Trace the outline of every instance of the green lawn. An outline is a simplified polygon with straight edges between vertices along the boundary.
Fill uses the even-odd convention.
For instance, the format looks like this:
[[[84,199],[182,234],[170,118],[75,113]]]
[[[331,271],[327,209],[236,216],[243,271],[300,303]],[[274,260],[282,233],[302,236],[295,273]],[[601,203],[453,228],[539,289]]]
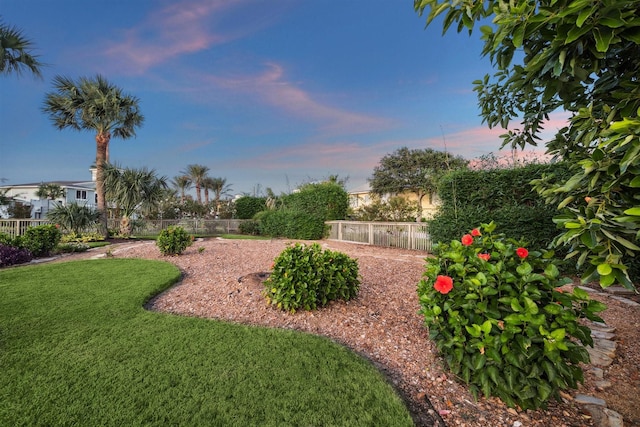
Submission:
[[[0,426],[57,426],[61,425],[102,426],[167,425],[202,426],[412,426],[412,420],[401,399],[370,363],[327,339],[291,331],[252,327],[145,311],[142,306],[149,298],[177,281],[180,273],[175,266],[164,262],[114,258],[20,267],[0,270]]]

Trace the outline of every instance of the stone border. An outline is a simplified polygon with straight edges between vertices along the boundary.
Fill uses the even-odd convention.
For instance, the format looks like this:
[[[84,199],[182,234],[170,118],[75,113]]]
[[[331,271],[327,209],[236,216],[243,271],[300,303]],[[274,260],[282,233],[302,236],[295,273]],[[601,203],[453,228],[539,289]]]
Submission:
[[[604,369],[612,364],[616,352],[617,346],[615,339],[615,328],[599,322],[588,322],[587,325],[591,330],[594,343],[593,348],[589,347],[586,348],[590,356],[591,361],[589,370],[593,373],[596,380],[595,386],[600,389],[605,389],[611,386],[611,382],[604,378]],[[577,394],[573,400],[577,403],[583,405],[584,409],[592,416],[595,425],[599,427],[623,427],[623,417],[618,413],[608,408],[605,400],[591,396],[581,394]],[[577,286],[581,289],[593,294],[603,295],[621,302],[630,306],[640,306],[640,304],[618,295],[625,293],[617,290],[601,292],[592,288],[581,286]]]

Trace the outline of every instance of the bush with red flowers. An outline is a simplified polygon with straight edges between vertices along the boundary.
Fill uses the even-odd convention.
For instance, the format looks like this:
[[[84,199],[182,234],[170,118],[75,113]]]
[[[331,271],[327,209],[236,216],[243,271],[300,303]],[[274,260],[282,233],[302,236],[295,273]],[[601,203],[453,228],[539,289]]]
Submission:
[[[421,309],[430,334],[450,371],[469,385],[474,395],[497,396],[510,406],[531,409],[546,407],[548,399],[559,397],[559,391],[569,387],[576,388],[578,383],[583,381],[583,373],[579,364],[589,362],[589,356],[584,346],[593,344],[590,329],[578,322],[579,318],[602,321],[595,313],[606,309],[602,303],[590,299],[586,291],[576,287],[572,292],[560,292],[557,288],[571,281],[560,277],[552,252],[527,251],[525,242],[506,238],[503,234],[493,234],[496,225],[492,222],[481,226],[449,244],[440,243],[434,247],[434,258],[428,258],[424,277],[417,286]]]

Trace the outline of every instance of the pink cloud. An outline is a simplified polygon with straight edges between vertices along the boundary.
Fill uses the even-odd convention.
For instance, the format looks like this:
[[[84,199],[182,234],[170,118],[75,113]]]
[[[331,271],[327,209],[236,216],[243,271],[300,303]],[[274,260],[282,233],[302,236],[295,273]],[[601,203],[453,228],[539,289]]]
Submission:
[[[117,65],[120,71],[127,71],[131,73],[141,73],[156,65],[163,63],[181,55],[197,52],[228,41],[240,35],[217,33],[211,28],[211,19],[238,4],[240,0],[201,0],[191,1],[187,0],[172,4],[151,14],[146,20],[139,25],[123,32],[122,39],[109,45],[106,49],[106,53],[113,65]]]
[[[265,71],[257,75],[241,77],[229,77],[207,76],[209,80],[224,88],[252,96],[257,96],[264,102],[286,112],[291,115],[312,121],[321,122],[321,130],[328,133],[345,132],[366,132],[388,128],[392,122],[386,118],[352,112],[341,108],[328,105],[317,100],[313,95],[297,86],[285,78],[283,66],[275,63],[268,63]]]

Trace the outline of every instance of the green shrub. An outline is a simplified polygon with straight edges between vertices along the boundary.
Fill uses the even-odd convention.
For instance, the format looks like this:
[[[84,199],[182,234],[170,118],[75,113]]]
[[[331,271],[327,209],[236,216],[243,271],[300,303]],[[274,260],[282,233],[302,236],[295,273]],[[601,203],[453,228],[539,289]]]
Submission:
[[[170,226],[161,231],[157,237],[156,244],[163,255],[179,255],[183,253],[185,249],[193,243],[194,237],[188,234],[185,229],[179,226]]]
[[[70,253],[83,252],[88,251],[89,247],[86,243],[76,242],[67,242],[65,243],[61,243],[57,246],[56,251],[62,253]]]
[[[276,237],[284,237],[293,239],[312,240],[322,239],[326,235],[327,229],[324,219],[313,214],[307,213],[302,211],[289,209],[281,209],[261,212],[256,218],[259,218],[260,224],[260,235]]]
[[[554,164],[532,164],[522,167],[507,169],[457,171],[446,175],[438,183],[438,194],[443,204],[429,224],[431,236],[434,242],[446,242],[466,232],[469,223],[487,223],[494,220],[504,233],[518,239],[523,238],[535,248],[547,248],[559,232],[552,218],[558,213],[555,206],[547,205],[534,189],[531,181],[546,174],[554,174],[561,181],[571,176],[568,165],[563,163]]]
[[[106,240],[102,234],[94,232],[90,233],[81,233],[79,234],[72,231],[72,232],[63,235],[60,241],[62,243],[85,243],[90,242],[101,241]]]
[[[283,199],[283,203],[286,208],[292,210],[300,211],[319,218],[325,221],[345,219],[348,211],[348,194],[340,184],[332,182],[322,182],[303,185],[295,192],[285,196]]]
[[[17,248],[23,248],[24,246],[22,237],[20,236],[13,237],[8,234],[4,233],[0,233],[0,244]]]
[[[294,312],[299,309],[312,310],[326,305],[333,300],[350,300],[356,296],[360,285],[357,261],[342,253],[322,249],[319,244],[306,245],[297,243],[283,251],[275,260],[272,273],[265,283],[264,294],[268,302],[283,310]]]
[[[454,240],[449,244],[438,244],[434,249],[435,258],[427,259],[426,271],[418,286],[418,293],[422,312],[430,334],[450,370],[469,385],[474,395],[496,396],[512,407],[517,405],[524,409],[546,407],[547,399],[559,396],[559,390],[577,386],[577,382],[583,382],[583,373],[579,364],[589,362],[589,356],[583,345],[593,345],[591,330],[577,322],[582,316],[595,321],[603,321],[593,313],[606,309],[602,303],[589,299],[587,292],[576,287],[571,294],[559,288],[571,280],[561,278],[552,253],[544,253],[524,248],[521,241],[505,238],[503,234],[492,234],[496,224],[490,223],[463,236],[461,241]]]
[[[262,211],[266,209],[266,198],[262,197],[243,196],[235,201],[235,207],[236,215],[238,219],[252,219],[257,213]]]
[[[249,220],[239,224],[239,230],[241,234],[254,235],[259,235],[260,233],[260,225],[259,221],[255,220]]]
[[[27,228],[22,238],[22,246],[30,251],[34,257],[48,256],[51,252],[59,243],[62,235],[57,225],[41,225]]]

